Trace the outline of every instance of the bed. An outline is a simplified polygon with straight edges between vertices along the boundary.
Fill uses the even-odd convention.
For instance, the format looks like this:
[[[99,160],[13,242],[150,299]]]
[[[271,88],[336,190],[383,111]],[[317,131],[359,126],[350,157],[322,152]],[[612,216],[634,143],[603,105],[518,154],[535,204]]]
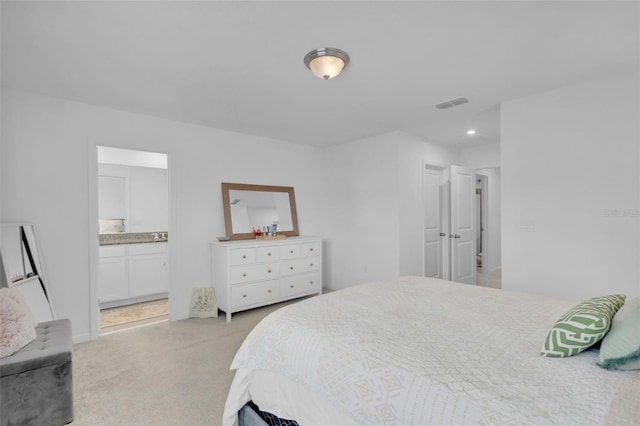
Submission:
[[[401,425],[482,424],[635,425],[640,422],[640,371],[608,371],[597,366],[598,350],[590,349],[569,358],[551,358],[540,356],[540,349],[555,321],[576,303],[541,296],[484,288],[424,277],[401,277],[396,279],[359,285],[305,300],[279,309],[268,316],[252,330],[235,356],[231,368],[236,371],[225,406],[223,426],[233,426],[239,412],[250,400],[262,410],[303,425]]]

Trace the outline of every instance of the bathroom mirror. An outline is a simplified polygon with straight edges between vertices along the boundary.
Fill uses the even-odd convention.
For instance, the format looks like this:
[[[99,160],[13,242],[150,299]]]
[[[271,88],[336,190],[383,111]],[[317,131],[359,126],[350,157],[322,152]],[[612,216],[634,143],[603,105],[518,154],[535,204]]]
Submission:
[[[36,237],[35,225],[23,223],[10,223],[2,224],[0,244],[0,257],[3,273],[1,281],[3,286],[18,288],[24,295],[30,308],[38,322],[50,321],[55,319],[50,293],[46,281]]]
[[[289,236],[299,236],[294,188],[290,187],[243,184],[233,183],[222,183],[222,191],[226,233],[226,237],[230,240],[254,239],[253,229],[277,223],[277,233]]]

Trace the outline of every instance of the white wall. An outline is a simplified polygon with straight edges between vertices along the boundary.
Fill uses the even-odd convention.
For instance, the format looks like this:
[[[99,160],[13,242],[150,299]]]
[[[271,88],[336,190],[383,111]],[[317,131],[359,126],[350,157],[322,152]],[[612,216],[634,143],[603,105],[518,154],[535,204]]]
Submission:
[[[482,169],[500,167],[500,143],[495,143],[493,144],[485,144],[477,146],[466,147],[458,149],[458,157],[459,165],[475,169]]]
[[[101,216],[101,211],[98,219],[105,219],[122,217],[126,219],[124,228],[128,232],[150,232],[167,231],[169,223],[169,201],[168,172],[167,168],[144,167],[110,164],[98,164],[98,175],[113,177],[124,177],[127,187],[123,192],[122,196],[128,196],[128,200],[122,199],[123,206],[127,206],[124,216]],[[107,198],[100,190],[99,197],[99,203],[100,209]]]
[[[452,151],[434,144],[400,132],[393,132],[328,148],[328,162],[332,167],[328,177],[332,193],[329,198],[329,222],[331,226],[325,233],[328,255],[325,259],[326,281],[330,288],[337,289],[368,281],[409,274],[422,275],[422,244],[423,220],[422,197],[422,161],[442,165],[451,164],[456,158]]]
[[[103,164],[109,164],[142,167],[167,169],[167,154],[150,152],[99,146],[97,149],[98,163]]]
[[[331,172],[326,176],[331,192],[327,201],[330,208],[328,212],[328,223],[332,224],[326,231],[325,283],[329,288],[338,289],[374,279],[391,277],[397,275],[399,260],[398,222],[397,207],[398,200],[397,187],[397,152],[393,143],[385,135],[335,146],[328,149],[328,161],[331,165]]]
[[[638,209],[639,205],[639,118],[638,75],[593,81],[508,102],[501,106],[501,136],[503,289],[531,292],[575,300],[615,292],[624,293],[629,297],[640,294]]]
[[[89,153],[98,145],[167,153],[169,157],[171,204],[170,247],[171,319],[185,318],[188,314],[192,287],[209,286],[210,279],[209,241],[225,234],[220,182],[231,182],[295,186],[300,232],[307,235],[323,235],[325,176],[323,153],[315,148],[229,132],[105,108],[70,102],[4,89],[2,95],[2,221],[32,221],[38,227],[43,259],[50,283],[57,316],[71,318],[75,340],[89,339],[89,206],[88,163]]]

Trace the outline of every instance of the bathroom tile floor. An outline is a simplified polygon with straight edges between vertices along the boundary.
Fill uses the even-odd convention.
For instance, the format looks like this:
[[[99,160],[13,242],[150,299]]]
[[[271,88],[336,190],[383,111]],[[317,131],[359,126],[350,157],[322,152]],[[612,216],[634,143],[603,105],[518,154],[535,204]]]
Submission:
[[[161,299],[153,301],[106,309],[101,310],[100,315],[100,333],[101,335],[130,328],[168,320],[168,299]]]

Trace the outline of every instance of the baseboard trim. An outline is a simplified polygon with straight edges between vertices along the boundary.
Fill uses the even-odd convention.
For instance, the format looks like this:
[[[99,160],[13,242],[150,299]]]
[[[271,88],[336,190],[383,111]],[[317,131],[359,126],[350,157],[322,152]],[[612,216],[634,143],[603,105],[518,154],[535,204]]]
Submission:
[[[91,341],[91,334],[89,333],[82,333],[84,334],[73,335],[72,340],[73,338],[73,344],[84,343]]]
[[[180,320],[189,319],[190,317],[190,312],[188,311],[181,312],[174,315],[170,309],[169,320],[172,321],[176,321]]]

